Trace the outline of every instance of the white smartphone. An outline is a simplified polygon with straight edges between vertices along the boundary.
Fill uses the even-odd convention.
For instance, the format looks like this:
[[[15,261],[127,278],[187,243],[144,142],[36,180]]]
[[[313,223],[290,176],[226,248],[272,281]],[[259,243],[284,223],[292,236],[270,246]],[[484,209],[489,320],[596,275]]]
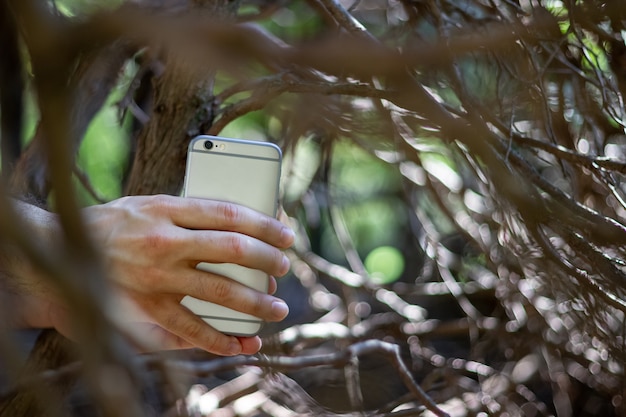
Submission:
[[[278,194],[282,160],[282,154],[279,147],[270,143],[202,135],[194,138],[189,145],[184,185],[183,196],[226,201],[245,206],[275,218],[278,205]],[[187,296],[180,302],[217,330],[227,334],[241,336],[251,336],[257,334],[263,325],[263,321],[256,317],[213,303]],[[269,278],[265,272],[229,263],[218,264],[200,263],[197,268],[235,280],[264,293],[268,291]]]

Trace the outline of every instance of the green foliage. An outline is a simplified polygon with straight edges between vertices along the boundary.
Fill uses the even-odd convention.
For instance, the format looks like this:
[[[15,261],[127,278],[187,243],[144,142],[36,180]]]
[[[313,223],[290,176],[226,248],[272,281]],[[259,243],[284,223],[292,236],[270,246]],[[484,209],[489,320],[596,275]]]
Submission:
[[[306,1],[298,0],[290,2],[289,7],[281,7],[269,20],[260,22],[264,27],[282,39],[290,41],[309,38],[319,35],[319,29],[323,27],[323,21],[318,13],[314,12]]]
[[[90,186],[86,186],[76,178],[77,189],[79,198],[82,204],[88,205],[111,200],[122,196],[123,177],[127,164],[129,153],[129,138],[130,118],[123,119],[120,111],[119,102],[124,96],[130,82],[134,76],[135,66],[130,62],[125,69],[116,88],[111,92],[104,105],[91,121],[86,132],[78,152],[76,164],[80,173],[84,176]]]
[[[123,0],[110,0],[106,1],[92,0],[48,0],[51,6],[56,8],[62,14],[70,17],[82,15],[105,9],[114,9],[123,3]]]
[[[397,240],[400,228],[404,227],[405,218],[402,209],[403,205],[397,194],[400,188],[400,176],[395,168],[374,157],[359,147],[346,141],[337,144],[334,149],[332,163],[332,175],[330,181],[332,201],[341,211],[345,221],[347,229],[354,240],[358,250],[362,255],[383,244],[394,244]]]
[[[25,146],[33,136],[35,132],[39,118],[39,114],[38,107],[36,102],[36,98],[31,90],[29,89],[25,90],[24,99],[23,124],[22,131],[22,142]]]
[[[268,122],[267,115],[261,111],[254,111],[246,114],[238,118],[233,122],[228,125],[220,132],[220,136],[245,139],[250,140],[260,140],[264,141],[268,140],[267,131],[266,127]]]
[[[87,131],[79,152],[77,165],[85,173],[98,196],[105,200],[111,200],[121,196],[122,192],[121,184],[128,155],[127,129],[120,120],[114,95],[108,101],[91,123]],[[80,198],[86,204],[92,204],[98,202],[84,187],[80,187]]]

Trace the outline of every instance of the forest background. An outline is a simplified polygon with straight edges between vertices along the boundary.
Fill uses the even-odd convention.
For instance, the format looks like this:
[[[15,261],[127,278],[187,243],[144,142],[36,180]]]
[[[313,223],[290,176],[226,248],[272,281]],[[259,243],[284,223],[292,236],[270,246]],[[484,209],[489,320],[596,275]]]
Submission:
[[[51,331],[42,332],[29,358],[19,354],[19,333],[3,331],[0,351],[11,368],[8,386],[0,392],[0,415],[162,415],[452,415],[597,416],[624,415],[626,226],[624,104],[626,88],[626,7],[621,1],[497,0],[108,1],[66,0],[1,2],[2,218],[0,222],[2,245],[16,245],[47,270],[69,299],[77,292],[90,301],[77,316],[103,337],[74,344]],[[71,233],[64,257],[52,260],[16,228],[20,217],[6,208],[9,192],[39,200],[68,220],[77,218],[78,207],[106,202],[126,194],[180,193],[187,141],[201,133],[276,142],[285,153],[281,198],[283,215],[298,232],[297,244],[288,251],[293,266],[290,275],[281,281],[278,294],[289,302],[292,311],[286,322],[264,328],[264,351],[253,357],[220,358],[194,351],[130,355],[127,341],[111,323],[106,297],[101,297],[106,282],[89,253],[75,250],[89,237]],[[89,270],[96,284],[76,279]]]

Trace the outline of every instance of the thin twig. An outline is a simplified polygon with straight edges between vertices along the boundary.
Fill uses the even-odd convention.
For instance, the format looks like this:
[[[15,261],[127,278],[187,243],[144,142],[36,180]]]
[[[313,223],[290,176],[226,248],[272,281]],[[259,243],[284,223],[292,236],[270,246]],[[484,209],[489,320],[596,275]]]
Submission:
[[[438,416],[449,416],[444,411],[440,409],[415,381],[400,355],[399,346],[378,340],[368,340],[353,344],[338,352],[325,354],[294,357],[281,356],[275,357],[245,357],[239,356],[232,358],[224,358],[211,362],[197,363],[178,361],[172,361],[171,366],[177,368],[178,372],[183,372],[198,376],[206,376],[216,372],[240,366],[255,366],[276,371],[284,371],[324,365],[345,366],[351,362],[353,358],[373,354],[382,354],[391,362],[406,386],[415,397],[427,408]]]

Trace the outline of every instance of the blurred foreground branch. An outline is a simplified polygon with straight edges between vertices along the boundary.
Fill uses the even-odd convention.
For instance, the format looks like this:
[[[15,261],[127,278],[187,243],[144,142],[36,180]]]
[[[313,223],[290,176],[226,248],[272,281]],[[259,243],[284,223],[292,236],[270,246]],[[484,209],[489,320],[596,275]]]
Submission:
[[[45,413],[33,391],[61,404],[55,414],[78,412],[63,396],[73,384],[88,386],[89,401],[106,415],[189,415],[207,415],[219,410],[230,415],[360,413],[382,415],[620,415],[624,412],[626,216],[624,108],[626,7],[619,1],[543,2],[405,1],[337,2],[216,2],[127,3],[104,10],[70,12],[31,1],[0,4],[7,54],[0,73],[3,175],[13,179],[3,185],[0,245],[7,252],[16,247],[47,274],[74,311],[79,335],[76,362],[54,371],[38,369],[17,377],[24,364],[16,365],[0,404],[3,415]],[[218,358],[195,352],[138,356],[132,352],[135,343],[111,321],[108,281],[79,215],[78,181],[93,196],[101,195],[76,158],[93,118],[109,102],[119,103],[128,135],[128,160],[118,188],[128,194],[180,193],[188,139],[199,133],[243,132],[277,142],[285,151],[282,216],[299,231],[298,242],[290,252],[293,273],[278,290],[293,308],[286,324],[267,326],[261,356]],[[55,253],[27,231],[8,197],[10,188],[14,196],[35,198],[60,214],[65,242]],[[24,119],[26,88],[19,94],[9,85],[29,67],[28,85],[35,93],[40,122],[25,150],[18,146],[21,128],[10,121]],[[401,258],[383,257],[381,271],[402,264],[395,277],[385,276],[366,259],[377,249],[392,247]],[[54,336],[33,351],[34,359],[59,351]],[[18,350],[11,330],[2,332],[2,357]],[[23,40],[28,57],[16,56],[17,39]]]

